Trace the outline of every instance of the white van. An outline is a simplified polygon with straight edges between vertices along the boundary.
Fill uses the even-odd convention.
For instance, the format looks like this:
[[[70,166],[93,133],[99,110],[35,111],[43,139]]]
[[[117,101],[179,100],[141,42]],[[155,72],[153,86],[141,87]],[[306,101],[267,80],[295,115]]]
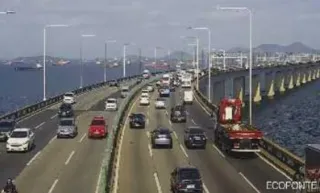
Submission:
[[[183,98],[184,105],[185,104],[192,104],[193,102],[193,94],[192,90],[187,90],[189,91],[184,91]]]
[[[129,93],[129,86],[122,86],[121,91],[121,97],[123,98],[127,97],[127,96]]]

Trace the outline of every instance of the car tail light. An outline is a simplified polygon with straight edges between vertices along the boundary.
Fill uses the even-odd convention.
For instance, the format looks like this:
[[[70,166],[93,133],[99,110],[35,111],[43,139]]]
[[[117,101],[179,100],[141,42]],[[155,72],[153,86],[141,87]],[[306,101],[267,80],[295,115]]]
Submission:
[[[240,143],[235,143],[233,144],[234,148],[240,148]]]
[[[177,184],[177,189],[179,189],[183,187],[183,185],[181,184]]]

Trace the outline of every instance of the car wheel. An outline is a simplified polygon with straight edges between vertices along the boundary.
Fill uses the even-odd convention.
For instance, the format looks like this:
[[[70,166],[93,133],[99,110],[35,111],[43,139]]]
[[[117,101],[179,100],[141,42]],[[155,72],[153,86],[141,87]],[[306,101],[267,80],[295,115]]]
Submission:
[[[169,144],[169,149],[172,149],[173,147],[173,143],[171,142],[170,146]]]
[[[155,149],[157,147],[155,143],[152,143],[152,148]]]

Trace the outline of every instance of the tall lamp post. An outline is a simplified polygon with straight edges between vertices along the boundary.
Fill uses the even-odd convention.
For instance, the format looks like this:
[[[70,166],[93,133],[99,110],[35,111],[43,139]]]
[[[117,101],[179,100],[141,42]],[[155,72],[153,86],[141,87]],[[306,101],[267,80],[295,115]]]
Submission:
[[[196,55],[195,57],[197,50],[196,52],[197,46],[197,44],[188,44],[188,46],[192,46],[193,55],[192,53],[193,57],[193,67],[195,67],[196,63]]]
[[[218,11],[219,10],[232,11],[244,11],[248,13],[249,15],[249,45],[250,51],[249,58],[250,63],[249,61],[249,123],[252,124],[252,60],[253,62],[252,53],[252,17],[253,15],[251,10],[247,7],[223,7],[217,6]]]
[[[164,49],[162,47],[156,46],[154,49],[154,60],[156,66],[157,64],[157,50],[160,49]]]
[[[131,45],[135,45],[132,43],[125,43],[123,46],[123,77],[126,77],[126,50],[127,46]]]
[[[0,15],[7,15],[12,14],[16,14],[16,12],[12,10],[7,10],[9,11],[2,11],[1,10]]]
[[[187,39],[192,39],[196,40],[196,44],[197,48],[196,47],[197,52],[196,50],[197,54],[196,54],[197,56],[196,62],[197,60],[196,65],[197,70],[196,77],[196,88],[199,89],[199,38],[194,36],[180,36],[180,38]]]
[[[46,40],[47,42],[46,34],[47,28],[51,28],[64,27],[68,27],[68,25],[60,24],[55,24],[51,25],[45,25],[43,29],[43,101],[46,101]]]
[[[108,40],[106,41],[105,42],[105,54],[104,58],[105,56],[104,60],[104,64],[105,62],[104,67],[104,82],[108,81],[106,80],[107,78],[106,72],[107,70],[106,71],[107,67],[107,58],[108,44],[111,43],[116,43],[116,40]]]
[[[83,88],[83,38],[87,38],[96,37],[96,35],[94,34],[82,34],[81,37],[80,53],[80,89]]]
[[[197,30],[204,30],[208,32],[208,61],[209,62],[208,69],[209,67],[208,72],[209,70],[208,75],[208,96],[207,96],[210,103],[211,101],[211,70],[212,66],[211,55],[211,30],[207,27],[189,27],[186,29]]]

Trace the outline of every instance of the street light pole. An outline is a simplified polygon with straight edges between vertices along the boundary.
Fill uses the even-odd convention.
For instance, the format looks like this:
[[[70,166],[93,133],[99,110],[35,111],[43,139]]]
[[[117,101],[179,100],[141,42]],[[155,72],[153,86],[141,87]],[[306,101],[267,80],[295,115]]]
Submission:
[[[196,45],[197,43],[196,49],[197,55],[196,53],[197,57],[197,67],[196,65],[197,69],[196,77],[197,81],[197,87],[196,87],[198,91],[199,89],[199,38],[196,38]]]
[[[219,50],[223,52],[223,69],[226,70],[226,51],[223,49],[221,49]]]
[[[79,87],[80,89],[83,88],[83,38],[88,38],[97,36],[94,34],[82,34],[81,37],[80,53],[80,87]]]
[[[107,40],[105,43],[105,54],[104,58],[105,56],[104,61],[104,82],[108,81],[107,80],[107,74],[106,76],[107,72],[106,74],[107,69],[106,71],[107,67],[107,55],[108,47],[108,43],[114,43],[117,41],[115,40]]]
[[[129,44],[124,44],[123,47],[123,78],[126,77],[126,46]]]
[[[224,10],[241,11],[245,11],[249,13],[249,47],[250,51],[249,56],[249,93],[249,124],[252,124],[252,87],[252,62],[253,58],[252,43],[252,19],[253,15],[251,10],[247,7],[223,7],[217,6],[217,9],[220,10]]]
[[[208,33],[208,62],[209,62],[208,69],[209,67],[208,72],[209,70],[208,75],[208,99],[210,103],[211,101],[211,70],[212,66],[211,55],[211,32],[210,28],[206,27],[189,27],[186,29],[199,30],[206,30]]]
[[[62,27],[68,27],[68,25],[58,24],[54,24],[56,25],[45,25],[43,29],[43,101],[46,101],[46,30],[47,28]]]

